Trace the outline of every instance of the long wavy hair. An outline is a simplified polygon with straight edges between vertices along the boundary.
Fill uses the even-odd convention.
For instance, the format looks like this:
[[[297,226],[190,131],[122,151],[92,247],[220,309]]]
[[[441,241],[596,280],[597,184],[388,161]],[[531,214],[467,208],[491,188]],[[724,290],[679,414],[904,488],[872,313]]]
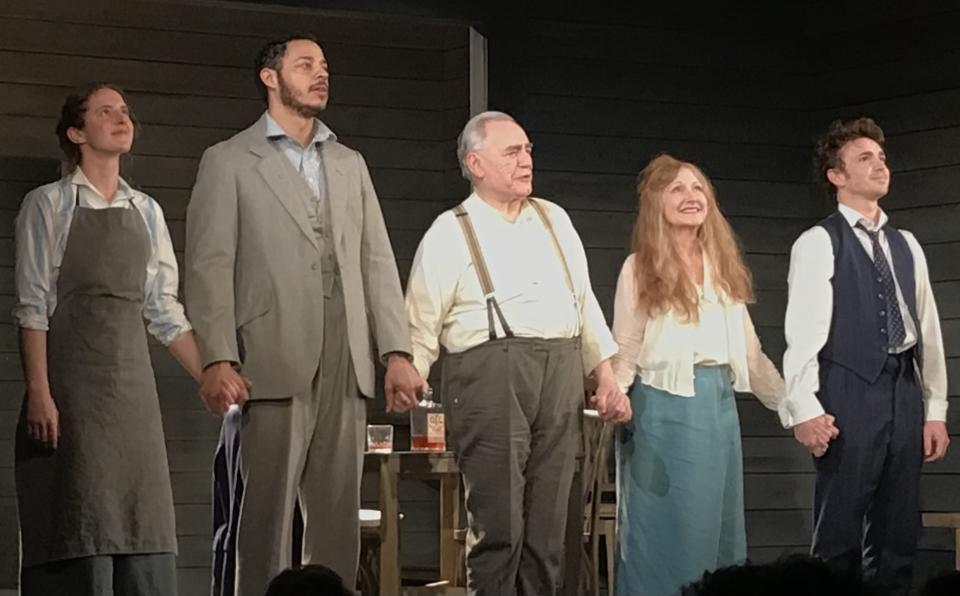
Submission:
[[[696,165],[663,154],[654,158],[641,172],[637,184],[638,213],[633,230],[632,245],[639,305],[653,317],[672,310],[689,322],[699,322],[699,298],[695,280],[690,277],[685,269],[664,213],[662,193],[684,167],[689,169],[702,184],[708,205],[706,218],[697,233],[703,248],[703,260],[711,266],[713,287],[735,302],[752,303],[754,299],[751,274],[743,259],[742,253],[734,231],[719,209],[714,188],[708,178]]]

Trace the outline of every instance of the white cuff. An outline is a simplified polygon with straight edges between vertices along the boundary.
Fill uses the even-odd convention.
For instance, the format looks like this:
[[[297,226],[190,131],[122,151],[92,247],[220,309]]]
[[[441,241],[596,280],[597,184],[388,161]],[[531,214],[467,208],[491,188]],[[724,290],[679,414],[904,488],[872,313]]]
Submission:
[[[819,400],[815,396],[811,395],[803,399],[789,398],[783,402],[779,410],[780,414],[781,422],[785,428],[790,428],[824,414],[825,412]]]
[[[945,399],[924,399],[925,421],[941,421],[945,422],[947,418],[948,401]]]

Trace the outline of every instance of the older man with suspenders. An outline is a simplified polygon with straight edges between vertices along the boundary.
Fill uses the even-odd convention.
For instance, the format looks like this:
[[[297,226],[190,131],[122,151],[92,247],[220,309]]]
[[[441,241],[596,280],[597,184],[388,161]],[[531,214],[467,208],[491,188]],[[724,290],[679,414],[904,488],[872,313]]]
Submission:
[[[565,522],[578,445],[585,372],[594,374],[599,385],[593,401],[603,418],[620,422],[631,417],[628,399],[618,388],[608,359],[618,351],[590,285],[584,248],[565,211],[551,202],[532,198],[532,146],[523,129],[506,113],[483,112],[469,121],[460,137],[458,153],[464,175],[472,182],[474,192],[457,207],[440,215],[422,239],[412,267],[406,298],[416,368],[426,377],[442,346],[449,352],[443,362],[441,391],[451,439],[464,479],[469,530],[467,541],[468,594],[555,596],[561,581]]]

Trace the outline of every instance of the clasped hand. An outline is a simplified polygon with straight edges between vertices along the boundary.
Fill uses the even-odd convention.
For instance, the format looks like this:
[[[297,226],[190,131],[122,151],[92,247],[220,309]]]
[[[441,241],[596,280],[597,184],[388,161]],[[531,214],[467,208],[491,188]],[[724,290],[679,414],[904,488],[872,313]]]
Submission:
[[[794,436],[808,451],[816,457],[821,457],[826,453],[830,442],[839,435],[839,430],[835,424],[835,417],[829,414],[823,414],[799,424],[794,427]]]

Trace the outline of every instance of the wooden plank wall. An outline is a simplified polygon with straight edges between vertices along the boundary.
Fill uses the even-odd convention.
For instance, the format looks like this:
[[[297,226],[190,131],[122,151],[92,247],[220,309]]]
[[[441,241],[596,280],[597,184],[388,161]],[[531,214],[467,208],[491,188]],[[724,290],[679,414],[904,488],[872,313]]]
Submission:
[[[881,4],[858,1],[829,6],[831,19],[821,19],[827,6],[811,11],[808,24],[809,44],[818,68],[815,81],[817,104],[810,114],[811,129],[820,132],[836,117],[872,116],[885,131],[892,176],[891,194],[881,202],[894,225],[913,231],[925,250],[939,310],[948,362],[950,408],[948,425],[954,442],[946,461],[923,468],[921,500],[923,511],[960,511],[960,374],[960,216],[960,72],[956,67],[960,41],[952,33],[960,24],[960,12],[955,2],[930,1]],[[952,568],[953,536],[947,530],[925,530],[922,536],[918,575],[920,579]]]
[[[13,262],[12,223],[22,197],[29,189],[57,178],[59,156],[53,130],[62,100],[70,87],[94,80],[110,80],[126,88],[143,126],[129,174],[130,180],[157,199],[165,210],[178,255],[182,256],[185,209],[202,149],[251,124],[263,110],[254,82],[253,60],[264,41],[294,31],[311,31],[321,39],[331,65],[332,101],[324,119],[345,143],[362,151],[370,166],[403,269],[407,269],[418,239],[435,214],[466,190],[451,174],[456,165],[452,141],[468,113],[467,28],[428,22],[325,14],[315,11],[194,2],[190,4],[132,0],[120,3],[103,0],[38,0],[0,5],[0,211],[0,310],[8,313],[13,305]],[[153,346],[174,488],[180,548],[180,594],[194,596],[208,592],[210,549],[210,466],[220,423],[203,409],[194,386],[161,347]],[[14,328],[8,315],[0,325],[0,520],[0,588],[16,585],[18,544],[12,474],[13,432],[23,390]],[[420,490],[420,510],[434,510],[435,491]],[[412,548],[410,564],[436,556],[426,547],[421,555]],[[382,399],[370,407],[383,409]],[[415,500],[417,486],[408,492]]]

